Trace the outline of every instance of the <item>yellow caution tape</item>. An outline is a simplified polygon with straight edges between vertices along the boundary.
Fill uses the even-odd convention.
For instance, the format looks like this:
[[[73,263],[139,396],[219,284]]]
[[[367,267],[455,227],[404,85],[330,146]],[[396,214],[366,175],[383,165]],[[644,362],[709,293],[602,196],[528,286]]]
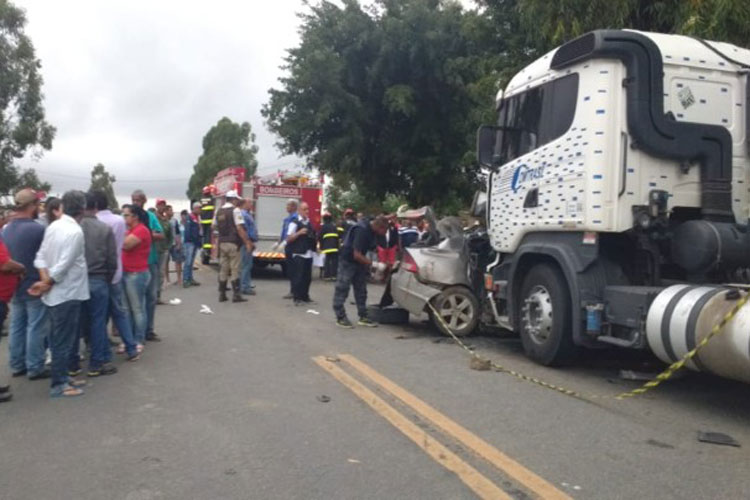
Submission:
[[[735,316],[743,306],[747,303],[750,298],[750,294],[744,294],[735,304],[732,308],[693,349],[685,354],[681,359],[673,363],[666,369],[651,380],[647,382],[642,386],[631,391],[620,394],[615,398],[621,400],[642,394],[656,387],[671,377],[674,373],[683,368],[687,361],[695,357],[699,350],[706,346],[712,338],[722,332],[724,328]]]
[[[698,352],[709,343],[712,338],[722,332],[724,328],[736,315],[743,306],[747,304],[750,299],[750,292],[739,299],[733,307],[692,350],[687,353],[679,360],[673,363],[662,372],[639,388],[614,396],[617,401],[643,394],[656,387],[674,375],[678,371],[685,366],[686,362],[695,357]],[[614,398],[609,395],[586,394],[544,381],[538,378],[526,375],[517,371],[481,357],[470,348],[458,337],[454,334],[435,308],[432,303],[428,301],[427,305],[440,325],[443,332],[447,334],[461,347],[473,357],[484,363],[489,362],[492,368],[496,371],[508,374],[514,377],[563,394],[583,400],[606,399]]]

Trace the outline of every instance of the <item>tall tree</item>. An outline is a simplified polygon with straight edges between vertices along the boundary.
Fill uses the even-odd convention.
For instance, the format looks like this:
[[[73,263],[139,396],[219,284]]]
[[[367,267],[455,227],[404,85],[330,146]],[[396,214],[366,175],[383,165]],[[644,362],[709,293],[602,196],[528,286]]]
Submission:
[[[49,182],[41,181],[33,168],[21,170],[17,178],[16,185],[16,189],[28,188],[49,193],[53,187]]]
[[[200,197],[202,188],[211,183],[218,172],[227,167],[244,167],[248,175],[253,175],[257,168],[256,155],[259,149],[255,144],[256,135],[252,132],[251,126],[247,121],[239,124],[232,121],[225,116],[213,126],[204,137],[202,142],[203,152],[194,167],[194,171],[190,179],[187,194],[189,198],[196,199]]]
[[[115,176],[108,173],[104,165],[99,163],[92,168],[91,175],[91,181],[89,190],[97,190],[102,191],[106,194],[109,206],[113,208],[118,207],[118,203],[114,192],[113,185],[116,180]]]
[[[36,57],[32,43],[24,31],[26,20],[24,11],[15,6],[9,0],[0,0],[0,192],[9,193],[21,185],[21,175],[14,162],[30,151],[37,155],[51,148],[56,129],[46,122],[41,90],[42,82],[40,71],[41,64]]]
[[[477,105],[471,85],[479,79],[481,69],[476,63],[473,35],[467,31],[466,13],[458,2],[434,0],[378,0],[369,8],[364,8],[355,0],[345,0],[342,7],[327,1],[311,6],[307,14],[302,15],[301,45],[288,51],[285,67],[289,75],[280,80],[280,88],[270,90],[270,99],[262,110],[270,129],[279,136],[281,151],[305,156],[321,171],[334,176],[344,185],[351,181],[365,198],[381,200],[389,193],[406,195],[413,204],[435,203],[445,208],[455,206],[471,196],[477,169],[465,153],[471,150],[476,124],[472,111]]]

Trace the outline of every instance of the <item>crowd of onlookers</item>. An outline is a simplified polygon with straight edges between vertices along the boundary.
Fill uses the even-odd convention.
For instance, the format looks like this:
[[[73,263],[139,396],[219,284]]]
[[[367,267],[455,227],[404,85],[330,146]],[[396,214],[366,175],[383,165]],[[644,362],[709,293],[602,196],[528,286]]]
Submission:
[[[147,199],[143,191],[133,191],[130,204],[112,208],[103,191],[68,191],[60,198],[46,198],[31,189],[22,189],[14,195],[14,209],[4,218],[0,241],[0,323],[9,315],[9,361],[12,377],[27,377],[31,380],[51,379],[51,397],[69,397],[81,395],[86,382],[82,376],[82,339],[88,353],[86,375],[92,377],[115,374],[117,369],[113,362],[113,349],[130,361],[138,361],[147,342],[158,342],[162,339],[154,332],[154,320],[163,282],[169,280],[169,262],[171,258],[177,271],[175,282],[185,287],[198,286],[193,277],[193,265],[196,253],[201,246],[200,205],[175,217],[172,207],[163,200],[157,200],[155,208],[145,210]],[[11,399],[10,386],[0,386],[0,402]]]
[[[146,209],[147,197],[141,189],[132,193],[131,203],[114,208],[103,191],[69,191],[60,198],[46,197],[30,189],[22,189],[14,195],[14,209],[0,221],[0,325],[9,317],[9,363],[12,377],[27,377],[31,380],[51,379],[51,397],[81,396],[86,382],[81,364],[87,358],[86,376],[95,377],[117,373],[112,351],[132,362],[139,359],[147,342],[162,341],[154,330],[154,320],[163,285],[170,282],[170,260],[175,270],[174,284],[187,288],[200,285],[193,277],[194,262],[204,243],[204,230],[215,230],[220,248],[219,301],[227,300],[228,278],[232,277],[233,302],[245,302],[241,295],[255,295],[251,279],[253,249],[259,235],[250,211],[251,203],[230,192],[210,227],[201,223],[201,204],[196,202],[177,216],[165,200],[157,199],[154,208]],[[426,229],[408,218],[399,222],[392,214],[369,218],[347,209],[338,224],[328,212],[323,214],[321,226],[317,230],[310,224],[308,204],[289,199],[279,244],[287,255],[286,267],[291,286],[288,297],[298,305],[312,302],[309,293],[313,261],[318,257],[323,279],[338,282],[334,306],[339,326],[350,326],[342,307],[350,286],[354,288],[361,326],[374,326],[365,313],[366,285],[371,268],[390,269],[402,250],[420,240]],[[0,385],[0,402],[11,400],[10,386]]]

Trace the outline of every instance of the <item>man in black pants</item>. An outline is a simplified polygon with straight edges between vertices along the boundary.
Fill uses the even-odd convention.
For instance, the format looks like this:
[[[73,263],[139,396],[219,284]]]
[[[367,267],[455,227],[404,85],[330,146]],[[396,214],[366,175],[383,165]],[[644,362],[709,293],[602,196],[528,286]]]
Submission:
[[[381,216],[370,221],[366,219],[359,222],[348,231],[340,252],[339,266],[336,286],[333,301],[333,307],[337,320],[337,325],[343,328],[353,328],[351,321],[347,318],[344,306],[351,286],[354,290],[354,295],[357,306],[359,318],[358,325],[369,327],[378,326],[367,317],[367,278],[373,262],[367,258],[367,253],[376,247],[376,236],[383,236],[388,228],[388,220]],[[381,262],[376,264],[385,267]]]
[[[320,251],[325,257],[323,279],[327,281],[335,281],[338,265],[338,255],[340,243],[340,235],[330,213],[327,212],[323,214],[323,225],[321,226],[319,238]]]
[[[316,239],[314,230],[309,219],[309,205],[303,202],[299,206],[298,215],[289,223],[286,240],[287,244],[286,250],[291,257],[292,265],[291,273],[292,291],[295,306],[313,302],[309,295],[311,281],[313,254],[316,247]]]

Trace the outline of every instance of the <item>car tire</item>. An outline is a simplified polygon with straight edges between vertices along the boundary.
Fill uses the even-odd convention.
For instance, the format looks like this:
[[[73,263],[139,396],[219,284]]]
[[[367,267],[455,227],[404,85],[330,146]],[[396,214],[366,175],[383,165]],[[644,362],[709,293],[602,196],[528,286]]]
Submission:
[[[369,305],[367,308],[369,319],[377,323],[384,324],[407,324],[409,320],[409,312],[405,309],[397,307],[390,307],[382,308],[378,305]]]
[[[473,293],[465,287],[459,286],[453,286],[447,288],[431,300],[432,304],[434,308],[439,314],[450,329],[452,333],[458,337],[463,337],[473,333],[477,326],[479,319],[479,302]],[[433,323],[439,330],[444,331],[431,308],[428,312]]]
[[[524,350],[527,356],[536,362],[546,366],[560,366],[570,363],[576,356],[577,350],[572,337],[572,322],[570,293],[565,278],[560,269],[550,264],[544,263],[533,266],[526,275],[521,286],[517,308],[517,323]]]

